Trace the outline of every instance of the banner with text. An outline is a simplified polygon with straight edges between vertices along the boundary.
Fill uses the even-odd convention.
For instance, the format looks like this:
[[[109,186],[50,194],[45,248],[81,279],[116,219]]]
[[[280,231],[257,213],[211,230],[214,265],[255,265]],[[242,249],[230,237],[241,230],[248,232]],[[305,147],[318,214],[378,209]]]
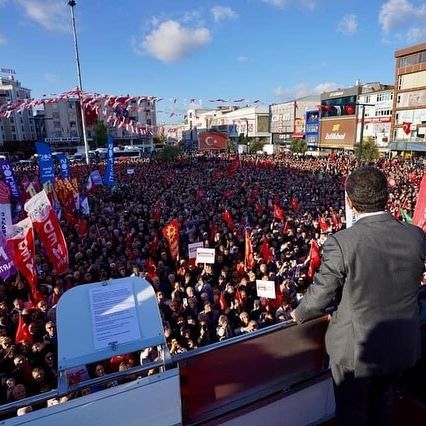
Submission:
[[[33,227],[30,218],[25,218],[25,219],[9,227],[7,231],[7,237],[6,246],[16,268],[24,277],[32,289],[36,288],[37,282],[37,275],[35,265],[35,244]]]
[[[39,168],[40,183],[43,185],[47,182],[49,182],[53,185],[55,177],[54,170],[54,166],[51,151],[51,149],[49,145],[43,142],[36,142],[36,149],[38,157],[37,159]]]
[[[59,162],[60,168],[60,175],[62,179],[70,179],[69,166],[69,161],[65,154],[63,153],[60,154],[56,156]]]
[[[11,209],[10,198],[10,194],[9,187],[4,182],[0,181],[0,220],[1,232],[5,237],[7,228],[11,226],[12,222]]]
[[[6,244],[6,239],[4,235],[0,231],[0,278],[4,281],[10,277],[16,274],[16,269],[14,265],[13,261]]]
[[[260,280],[256,280],[256,284],[257,296],[259,297],[263,297],[271,299],[275,299],[276,298],[275,287],[275,282],[273,281]]]
[[[64,273],[68,267],[68,252],[66,242],[58,219],[44,190],[37,194],[24,204],[24,208],[32,222],[37,233],[44,251],[58,274]]]
[[[9,188],[11,197],[14,201],[19,202],[21,198],[20,193],[19,186],[15,176],[12,168],[9,163],[6,159],[0,159],[0,169],[1,173],[0,177],[2,178]]]
[[[104,184],[110,186],[114,184],[114,149],[113,151],[114,142],[112,136],[108,135],[107,144],[107,165],[104,177]]]

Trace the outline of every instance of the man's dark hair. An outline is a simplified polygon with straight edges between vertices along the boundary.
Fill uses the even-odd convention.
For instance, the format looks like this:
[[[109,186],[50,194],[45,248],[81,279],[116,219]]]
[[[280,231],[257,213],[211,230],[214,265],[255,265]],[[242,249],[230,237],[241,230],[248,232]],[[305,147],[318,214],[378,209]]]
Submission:
[[[356,169],[349,175],[346,184],[346,192],[353,204],[353,206],[358,212],[363,213],[381,211],[385,210],[388,198],[387,180],[384,174],[378,169],[374,167],[369,166]]]

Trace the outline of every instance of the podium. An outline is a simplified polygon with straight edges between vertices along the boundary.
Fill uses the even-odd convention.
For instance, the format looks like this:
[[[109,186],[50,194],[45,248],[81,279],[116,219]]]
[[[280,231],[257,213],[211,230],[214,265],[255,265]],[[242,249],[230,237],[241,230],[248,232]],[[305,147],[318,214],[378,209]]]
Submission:
[[[118,425],[135,426],[142,424],[165,426],[182,424],[180,381],[178,368],[172,365],[164,336],[162,323],[154,290],[148,281],[136,276],[78,286],[64,293],[59,302],[56,311],[58,346],[58,388],[53,396],[70,394],[83,389],[95,389],[97,385],[112,381],[125,382],[53,406],[28,413],[24,416],[11,418],[5,421],[4,425],[58,426],[87,425],[114,426]],[[84,370],[86,365],[121,355],[156,346],[163,359],[95,379],[87,378],[77,384],[70,380],[70,372]],[[160,372],[146,376],[145,371],[154,368]]]

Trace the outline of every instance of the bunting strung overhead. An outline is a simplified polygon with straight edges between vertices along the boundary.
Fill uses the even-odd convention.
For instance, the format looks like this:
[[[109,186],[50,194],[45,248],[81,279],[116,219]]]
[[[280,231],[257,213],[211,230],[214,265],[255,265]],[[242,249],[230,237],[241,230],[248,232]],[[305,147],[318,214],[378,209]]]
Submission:
[[[122,128],[129,132],[142,135],[151,134],[155,126],[141,123],[135,118],[135,113],[138,115],[142,113],[148,118],[149,114],[154,112],[166,114],[170,117],[181,117],[185,118],[186,110],[176,108],[179,102],[179,98],[158,98],[154,96],[114,96],[92,92],[79,91],[79,89],[69,91],[58,94],[43,94],[40,99],[21,99],[14,102],[8,102],[0,105],[0,118],[9,118],[12,113],[20,112],[41,106],[52,104],[61,100],[77,101],[81,98],[86,120],[88,126],[95,124],[99,120],[105,121],[109,125],[113,127]],[[239,103],[254,104],[262,102],[258,99],[251,101],[245,98],[231,99],[217,98],[219,99],[209,99],[208,102],[215,103],[237,104]],[[182,100],[182,105],[186,107],[193,106],[202,106],[204,100],[193,98],[186,98]],[[172,108],[166,108],[156,111],[156,104],[162,101],[167,101],[171,104]]]

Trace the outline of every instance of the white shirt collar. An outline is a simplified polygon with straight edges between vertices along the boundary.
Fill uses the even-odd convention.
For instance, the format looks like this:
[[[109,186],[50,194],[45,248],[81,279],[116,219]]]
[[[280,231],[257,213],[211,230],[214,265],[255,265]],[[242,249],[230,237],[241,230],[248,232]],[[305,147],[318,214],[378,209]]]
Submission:
[[[385,211],[379,211],[375,212],[372,212],[356,214],[356,219],[358,220],[365,217],[373,216],[383,214],[387,212]]]

